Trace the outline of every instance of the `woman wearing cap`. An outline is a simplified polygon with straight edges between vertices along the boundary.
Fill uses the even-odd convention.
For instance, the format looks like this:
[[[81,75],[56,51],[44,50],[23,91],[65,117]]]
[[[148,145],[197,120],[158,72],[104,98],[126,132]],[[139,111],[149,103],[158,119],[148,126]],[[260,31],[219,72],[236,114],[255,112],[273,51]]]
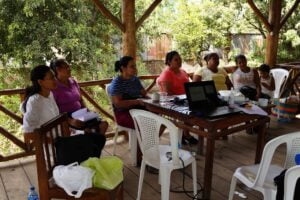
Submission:
[[[226,71],[222,68],[218,68],[219,62],[219,58],[218,54],[213,52],[205,56],[205,60],[207,64],[207,66],[203,67],[198,67],[200,68],[195,71],[193,78],[193,82],[202,81],[206,81],[213,80],[215,84],[217,90],[225,90],[229,89],[233,86],[230,80]]]

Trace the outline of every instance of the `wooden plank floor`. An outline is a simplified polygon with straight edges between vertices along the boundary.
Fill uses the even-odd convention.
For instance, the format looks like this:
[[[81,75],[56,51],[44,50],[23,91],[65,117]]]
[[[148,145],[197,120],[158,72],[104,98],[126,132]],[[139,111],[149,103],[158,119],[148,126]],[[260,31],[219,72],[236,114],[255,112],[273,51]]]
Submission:
[[[244,132],[240,132],[229,137],[227,141],[221,140],[216,142],[216,150],[214,163],[211,200],[223,200],[227,199],[232,175],[236,168],[242,165],[252,164],[254,161],[256,142],[256,135],[249,135]],[[27,193],[31,184],[38,186],[35,162],[34,156],[1,163],[0,164],[0,200],[22,200],[27,198]],[[124,162],[124,186],[125,192],[124,194],[125,200],[131,200],[136,199],[139,174],[139,168],[131,166],[130,154],[127,142],[120,142],[117,147],[117,154]],[[158,176],[146,172],[142,192],[142,199],[147,200],[160,199],[160,186],[158,183]],[[290,123],[279,123],[273,118],[268,131],[268,140],[280,135],[300,130],[300,120],[296,120]],[[246,195],[248,200],[257,200],[262,199],[262,195],[254,191],[250,191],[240,185],[236,190]],[[182,173],[179,171],[173,171],[171,181],[171,188],[180,188],[182,185]],[[197,170],[198,180],[201,184],[203,181],[204,157],[197,154]],[[284,162],[285,147],[281,147],[276,153],[273,161],[277,163]],[[170,199],[175,200],[181,200],[190,199],[184,194],[170,192]],[[109,141],[104,150],[103,155],[109,155],[112,153],[112,146]],[[190,177],[186,176],[186,190],[192,190],[192,181]],[[191,147],[185,146],[183,147],[192,151],[197,151],[196,147]],[[191,168],[187,168],[186,172],[191,175]],[[234,195],[236,200],[241,199],[238,195]],[[167,137],[163,137],[163,140],[167,141]]]

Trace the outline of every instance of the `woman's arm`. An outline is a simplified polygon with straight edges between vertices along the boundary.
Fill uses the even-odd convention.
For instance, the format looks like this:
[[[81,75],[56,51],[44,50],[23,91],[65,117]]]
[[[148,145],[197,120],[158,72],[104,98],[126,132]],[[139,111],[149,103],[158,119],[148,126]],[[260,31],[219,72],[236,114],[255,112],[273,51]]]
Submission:
[[[263,86],[269,90],[272,91],[276,90],[275,89],[275,82],[273,77],[271,75],[271,82],[269,86],[268,84],[263,82],[261,83],[262,85]]]
[[[202,79],[203,78],[199,75],[195,75],[194,73],[193,78],[193,80],[191,81],[196,82],[200,82]]]
[[[258,99],[259,98],[261,94],[261,90],[260,81],[259,75],[257,71],[258,70],[253,69],[254,77],[254,82],[256,86],[256,93],[257,91],[256,99]]]
[[[162,93],[163,92],[165,92],[169,95],[173,95],[172,91],[171,90],[171,83],[166,81],[160,83]]]
[[[234,87],[233,86],[233,85],[228,75],[226,77],[225,83],[227,87],[228,91],[229,90]]]
[[[123,100],[121,96],[112,96],[112,101],[113,105],[117,108],[130,108],[134,106],[140,105],[144,105],[143,101],[139,99],[131,100]]]

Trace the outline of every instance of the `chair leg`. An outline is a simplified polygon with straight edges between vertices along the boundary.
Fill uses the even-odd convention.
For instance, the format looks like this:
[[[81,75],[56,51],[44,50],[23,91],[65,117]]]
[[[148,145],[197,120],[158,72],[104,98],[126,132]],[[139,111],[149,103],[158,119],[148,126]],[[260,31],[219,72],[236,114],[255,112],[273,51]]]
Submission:
[[[135,131],[130,131],[129,136],[130,140],[129,138],[130,144],[130,149],[132,161],[132,165],[135,166],[137,166],[137,136],[135,135]]]
[[[116,149],[118,134],[118,129],[116,126],[115,130],[115,134],[113,140],[114,143],[113,146],[114,144],[113,149],[113,155],[117,155],[114,153],[116,153]]]
[[[275,200],[276,198],[276,192],[272,191],[274,190],[266,189],[268,190],[265,190],[263,194],[264,198],[264,200]]]
[[[234,195],[235,190],[237,182],[237,179],[233,174],[231,182],[229,195],[228,200],[232,200]]]
[[[166,168],[160,168],[161,176],[161,200],[169,200],[170,181],[171,172],[170,169]]]
[[[192,171],[193,185],[194,197],[197,193],[197,174],[196,170],[197,168],[196,161],[195,159],[192,163]]]
[[[138,187],[138,191],[137,200],[140,200],[141,196],[142,187],[143,183],[144,175],[146,165],[144,160],[142,160],[140,171],[139,183]]]

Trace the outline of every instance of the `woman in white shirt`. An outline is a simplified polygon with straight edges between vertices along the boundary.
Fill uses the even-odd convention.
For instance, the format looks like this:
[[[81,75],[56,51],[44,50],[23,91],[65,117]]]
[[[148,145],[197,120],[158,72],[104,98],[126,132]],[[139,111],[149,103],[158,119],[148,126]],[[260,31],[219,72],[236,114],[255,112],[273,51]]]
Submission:
[[[44,65],[40,65],[36,67],[31,71],[31,78],[32,86],[26,88],[25,99],[21,106],[21,110],[24,114],[23,119],[23,129],[25,133],[29,133],[34,131],[34,129],[38,128],[44,123],[59,115],[59,110],[55,101],[53,95],[51,91],[56,88],[56,80],[54,75],[51,69],[47,66]]]

